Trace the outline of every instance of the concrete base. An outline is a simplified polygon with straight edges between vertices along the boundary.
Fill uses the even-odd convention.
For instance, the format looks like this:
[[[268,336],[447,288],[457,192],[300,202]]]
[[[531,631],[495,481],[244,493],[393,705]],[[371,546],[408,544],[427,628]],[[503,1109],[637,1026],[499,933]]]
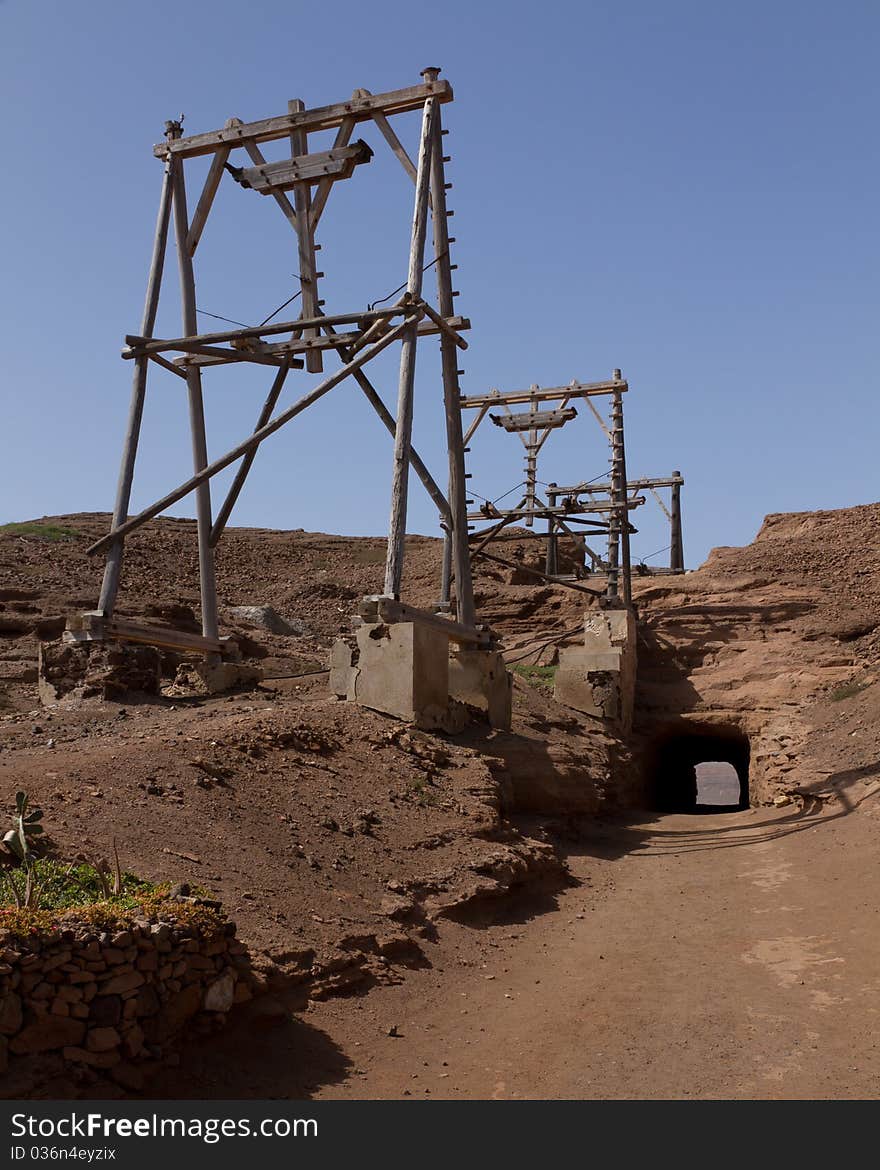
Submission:
[[[456,647],[449,658],[449,698],[486,713],[489,726],[504,730],[510,730],[512,709],[512,678],[506,668],[502,654],[498,651]]]
[[[448,718],[449,694],[448,639],[442,632],[420,623],[366,623],[359,627],[353,639],[336,641],[331,652],[330,688],[337,696],[414,723],[426,729],[445,727]]]
[[[630,732],[632,727],[636,674],[636,627],[632,612],[625,610],[595,610],[585,616],[585,645],[565,648],[560,652],[560,659],[554,685],[554,698],[560,703],[590,715],[608,720],[624,733]]]
[[[416,724],[421,729],[454,732],[464,728],[476,708],[492,726],[509,729],[511,714],[511,680],[500,654],[496,651],[454,649],[450,657],[450,640],[442,631],[417,622],[381,623],[363,623],[352,638],[336,640],[331,651],[330,688],[338,697]]]

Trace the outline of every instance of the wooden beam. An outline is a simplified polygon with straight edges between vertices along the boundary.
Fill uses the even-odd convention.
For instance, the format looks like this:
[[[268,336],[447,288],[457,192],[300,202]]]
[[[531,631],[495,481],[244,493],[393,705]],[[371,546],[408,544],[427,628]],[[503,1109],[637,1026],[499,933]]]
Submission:
[[[534,428],[545,428],[552,429],[560,427],[577,416],[577,410],[573,407],[565,409],[528,412],[522,412],[499,415],[490,414],[490,418],[493,423],[509,432],[517,432],[524,431]]]
[[[602,597],[602,592],[591,589],[567,578],[549,574],[521,563],[509,560],[483,551],[476,553],[474,559],[481,559],[490,561],[515,570],[520,571],[550,583],[560,585],[596,597]]]
[[[350,332],[334,334],[307,340],[299,339],[265,345],[255,352],[266,358],[280,359],[286,355],[305,352],[309,349],[333,350],[350,349],[352,357],[362,347],[361,340],[366,334]],[[216,365],[228,361],[248,360],[245,355],[251,351],[241,350],[242,356],[236,356],[236,350],[217,349],[212,356],[206,356],[205,347],[185,351],[193,355],[187,364],[205,366]],[[422,320],[418,327],[418,336],[437,336],[441,331],[429,320]],[[471,328],[470,319],[462,317],[447,318],[447,323],[453,330],[462,330]],[[303,362],[294,362],[294,367],[301,367]]]
[[[356,166],[368,162],[372,157],[373,152],[365,142],[360,141],[353,146],[332,149],[250,168],[230,168],[232,176],[242,187],[252,189],[264,195],[292,189],[299,182],[317,183],[325,178],[335,181],[345,179],[352,175]]]
[[[111,531],[117,530],[127,517],[130,501],[145,400],[148,360],[142,356],[135,364],[126,430],[111,527]],[[142,335],[151,336],[155,324],[166,252],[173,197],[173,189],[170,159],[165,165],[141,326]],[[99,609],[106,614],[112,613],[118,591],[123,552],[122,542],[113,545],[108,551],[99,599]]]
[[[313,196],[310,214],[310,229],[314,232],[322,214],[333,185],[333,179],[325,177],[321,179]],[[348,145],[355,125],[354,118],[348,117],[343,120],[338,130],[334,144],[334,149],[338,149]]]
[[[408,322],[404,321],[373,343],[370,347],[325,380],[298,401],[244,441],[150,506],[92,545],[86,550],[89,555],[106,550],[112,544],[159,514],[244,455],[263,441],[345,379],[353,370],[361,367],[401,336],[408,326]]]
[[[527,404],[533,401],[542,402],[570,398],[587,398],[591,396],[612,394],[628,390],[628,384],[624,381],[611,380],[606,382],[588,383],[572,382],[566,386],[509,392],[493,391],[486,395],[465,396],[461,398],[461,409],[470,409],[488,406]]]
[[[490,644],[493,638],[489,631],[465,625],[437,614],[426,612],[387,596],[365,598],[359,609],[360,615],[368,622],[374,611],[376,620],[390,624],[409,622],[425,625],[444,633],[452,641],[463,644]]]
[[[154,146],[153,153],[158,159],[165,159],[168,153],[181,157],[194,157],[211,153],[220,147],[253,144],[285,138],[294,128],[310,133],[339,127],[345,118],[360,122],[372,119],[377,111],[388,116],[423,108],[425,101],[432,96],[441,103],[453,100],[453,91],[448,80],[437,81],[393,91],[353,98],[346,102],[294,112],[249,123],[242,123],[220,130],[187,137]]]
[[[221,149],[214,156],[199,200],[191,221],[186,243],[187,250],[190,256],[194,255],[204,228],[230,152],[229,149]]]
[[[222,652],[225,639],[213,638],[171,628],[152,626],[122,618],[104,619],[102,613],[86,613],[68,620],[68,627],[64,635],[67,642],[117,640],[147,644],[177,650],[187,650],[200,653],[217,654]]]
[[[199,334],[171,339],[156,339],[141,335],[126,335],[125,340],[129,348],[122,350],[122,358],[132,359],[144,354],[182,349],[188,344],[211,345],[251,338],[258,339],[264,336],[272,336],[287,332],[296,331],[308,326],[322,326],[328,322],[333,325],[357,324],[363,329],[368,324],[382,319],[417,312],[417,306],[408,298],[404,297],[395,305],[377,310],[366,310],[356,313],[340,314],[323,317],[318,315],[310,319],[300,318],[296,320],[212,333]]]
[[[384,587],[384,593],[397,599],[400,595],[404,561],[413,409],[415,367],[418,340],[417,325],[407,320],[404,325],[399,372],[398,398],[392,474],[391,501]],[[423,278],[433,133],[436,103],[430,98],[424,102],[418,162],[418,175],[412,222],[407,287],[406,291],[426,312],[426,306],[420,301]]]
[[[297,220],[294,208],[285,194],[279,191],[273,191],[272,195],[291,227],[297,232]],[[267,161],[257,145],[252,142],[246,142],[244,146],[252,161],[258,166],[267,166]]]

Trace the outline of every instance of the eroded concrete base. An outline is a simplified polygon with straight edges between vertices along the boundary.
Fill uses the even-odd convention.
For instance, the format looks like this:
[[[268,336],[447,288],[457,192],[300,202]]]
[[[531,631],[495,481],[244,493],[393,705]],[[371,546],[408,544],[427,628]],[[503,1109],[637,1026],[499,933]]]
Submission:
[[[508,730],[511,725],[512,701],[512,680],[500,651],[455,647],[449,659],[449,694],[451,699],[484,713],[488,722],[494,728]]]
[[[561,650],[554,686],[554,697],[558,702],[587,714],[608,720],[626,734],[632,729],[636,674],[636,629],[633,614],[627,610],[596,610],[587,612],[585,619],[584,645],[568,647]]]
[[[451,650],[447,634],[421,623],[373,623],[362,624],[353,636],[335,641],[331,654],[330,689],[338,697],[411,722],[424,729],[458,731],[474,718],[485,718],[493,727],[510,728],[511,681],[500,653],[490,650]]]

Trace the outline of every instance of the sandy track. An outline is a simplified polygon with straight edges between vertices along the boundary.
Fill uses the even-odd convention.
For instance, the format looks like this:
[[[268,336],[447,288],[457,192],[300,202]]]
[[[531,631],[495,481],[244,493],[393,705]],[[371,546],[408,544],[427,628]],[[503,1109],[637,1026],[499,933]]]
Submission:
[[[627,827],[598,827],[571,867],[587,885],[565,892],[556,909],[518,926],[497,926],[485,931],[482,962],[439,985],[426,974],[396,989],[382,990],[354,1013],[338,1003],[320,1005],[307,1017],[364,1070],[318,1090],[319,1097],[594,1098],[871,1098],[880,1089],[880,1054],[876,1045],[880,948],[875,891],[878,861],[874,842],[880,805],[868,796],[855,816],[840,816],[841,808],[808,816],[762,811],[722,816],[672,817]],[[369,1055],[364,1054],[363,1015],[377,1023]],[[381,1022],[397,1022],[402,1038],[379,1037]]]

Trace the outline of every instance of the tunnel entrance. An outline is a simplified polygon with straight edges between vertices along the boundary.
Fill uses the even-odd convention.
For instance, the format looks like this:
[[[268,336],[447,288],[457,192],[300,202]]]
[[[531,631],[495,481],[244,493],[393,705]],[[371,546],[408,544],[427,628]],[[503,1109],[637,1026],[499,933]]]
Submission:
[[[706,727],[683,728],[679,726],[656,737],[646,756],[646,793],[650,807],[655,811],[696,813],[737,811],[749,807],[749,738],[738,729]]]

